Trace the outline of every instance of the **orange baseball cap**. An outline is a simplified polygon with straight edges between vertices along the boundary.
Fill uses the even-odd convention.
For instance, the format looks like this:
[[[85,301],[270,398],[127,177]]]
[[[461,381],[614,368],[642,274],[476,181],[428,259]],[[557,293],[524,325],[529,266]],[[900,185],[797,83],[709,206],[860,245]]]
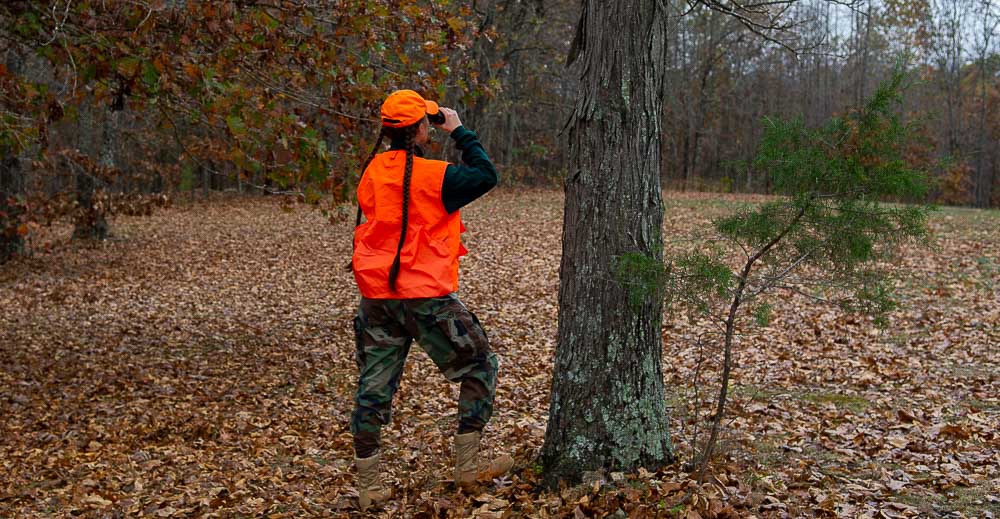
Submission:
[[[412,90],[398,90],[389,95],[381,106],[381,115],[382,125],[397,128],[411,125],[419,121],[427,114],[434,115],[440,111],[437,102],[426,100],[416,92]]]

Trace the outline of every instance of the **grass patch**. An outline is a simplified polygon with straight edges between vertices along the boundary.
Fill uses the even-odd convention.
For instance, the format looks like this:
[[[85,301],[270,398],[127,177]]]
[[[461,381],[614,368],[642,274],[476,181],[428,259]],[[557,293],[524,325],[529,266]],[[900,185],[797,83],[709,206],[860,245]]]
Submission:
[[[834,392],[813,391],[805,393],[800,396],[801,399],[807,401],[819,404],[833,404],[839,408],[845,409],[857,413],[865,412],[872,404],[867,399],[857,396]]]
[[[687,401],[687,397],[683,391],[669,391],[665,397],[667,407],[673,410],[683,411],[686,409]]]
[[[980,257],[976,259],[976,265],[979,272],[979,278],[976,282],[976,286],[982,290],[991,291],[994,289],[994,278],[1000,277],[1000,265],[990,258],[986,257]]]
[[[787,467],[793,459],[808,459],[816,462],[817,468],[824,473],[827,465],[836,464],[843,461],[838,454],[820,446],[808,443],[801,445],[801,453],[785,447],[788,434],[774,434],[755,441],[750,444],[752,458],[765,472],[775,468]],[[747,480],[748,484],[753,481]]]
[[[904,331],[902,332],[894,333],[888,338],[889,342],[900,348],[907,348],[910,344],[913,339],[910,333]]]
[[[773,389],[746,384],[748,385],[739,385],[732,387],[731,394],[734,399],[748,399],[757,402],[770,402],[780,395],[788,393],[785,391],[780,391]]]
[[[1000,218],[1000,210],[991,208],[989,209],[964,207],[958,206],[942,206],[937,209],[943,214],[962,217],[968,217],[975,220],[981,219]]]
[[[967,407],[983,411],[1000,411],[1000,401],[990,401],[974,398],[970,398],[964,401]]]
[[[743,200],[719,198],[720,197],[690,198],[678,198],[664,197],[663,203],[665,208],[675,207],[693,209],[691,208],[701,209],[708,208],[723,209],[744,208],[759,205],[759,202],[750,202]]]
[[[763,468],[769,468],[787,462],[788,454],[781,446],[784,442],[784,435],[771,435],[759,440],[754,441],[750,444],[752,451],[752,458]]]
[[[918,508],[923,513],[930,515],[943,515],[957,512],[966,517],[985,517],[987,512],[995,516],[1000,513],[1000,503],[990,502],[989,489],[985,484],[968,487],[955,487],[944,494],[906,491],[896,496],[896,501]]]
[[[935,494],[930,494],[923,492],[916,492],[905,490],[894,498],[895,501],[917,508],[923,513],[930,514],[934,514],[936,508],[940,507],[942,496]]]
[[[977,365],[950,363],[939,367],[939,369],[953,377],[970,378],[989,378],[993,373],[995,368],[991,365]]]
[[[989,493],[986,485],[978,485],[969,487],[957,487],[948,493],[944,501],[943,506],[950,511],[957,511],[969,516],[983,516],[985,512],[989,511],[995,515],[1000,513],[1000,503],[990,503],[987,496]]]

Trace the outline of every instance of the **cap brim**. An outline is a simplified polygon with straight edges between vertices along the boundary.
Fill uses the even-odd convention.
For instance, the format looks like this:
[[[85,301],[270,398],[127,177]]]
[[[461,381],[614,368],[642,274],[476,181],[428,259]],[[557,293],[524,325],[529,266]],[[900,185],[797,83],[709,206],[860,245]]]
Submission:
[[[434,115],[439,113],[439,105],[435,101],[425,100],[426,106],[426,113],[430,115]]]

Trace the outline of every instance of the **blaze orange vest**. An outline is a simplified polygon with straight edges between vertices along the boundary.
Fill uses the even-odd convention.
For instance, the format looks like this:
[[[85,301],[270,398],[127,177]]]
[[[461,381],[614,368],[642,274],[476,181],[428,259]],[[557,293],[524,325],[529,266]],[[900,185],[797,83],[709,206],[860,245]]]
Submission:
[[[357,200],[368,221],[356,227],[354,235],[353,272],[363,297],[377,299],[402,299],[435,297],[450,294],[458,289],[458,258],[467,252],[460,240],[460,234],[465,230],[458,211],[448,214],[442,203],[442,186],[447,162],[413,157],[407,232],[400,256],[400,268],[394,292],[389,288],[388,275],[395,256],[401,231],[403,182],[406,154],[404,150],[395,150],[378,154],[366,169],[357,189]]]

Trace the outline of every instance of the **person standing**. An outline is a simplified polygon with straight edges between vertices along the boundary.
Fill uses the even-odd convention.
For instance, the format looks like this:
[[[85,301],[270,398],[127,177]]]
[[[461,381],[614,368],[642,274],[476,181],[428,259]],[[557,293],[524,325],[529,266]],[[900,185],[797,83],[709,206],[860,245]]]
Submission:
[[[475,133],[463,126],[456,110],[440,107],[411,90],[398,90],[387,97],[381,107],[381,130],[356,191],[359,207],[351,266],[362,298],[354,322],[359,380],[351,422],[358,479],[359,505],[363,510],[388,498],[392,493],[384,487],[379,469],[382,426],[390,422],[392,398],[397,391],[411,343],[416,340],[448,380],[460,384],[457,430],[454,439],[456,485],[468,491],[475,489],[480,436],[493,411],[499,362],[478,319],[457,297],[459,257],[468,253],[459,236],[465,230],[458,210],[491,190],[498,183],[498,174]],[[429,140],[430,116],[436,127],[448,133],[462,154],[462,165],[423,158],[420,146]],[[491,463],[491,474],[509,471],[512,459]],[[378,154],[385,137],[390,139],[390,150]]]

